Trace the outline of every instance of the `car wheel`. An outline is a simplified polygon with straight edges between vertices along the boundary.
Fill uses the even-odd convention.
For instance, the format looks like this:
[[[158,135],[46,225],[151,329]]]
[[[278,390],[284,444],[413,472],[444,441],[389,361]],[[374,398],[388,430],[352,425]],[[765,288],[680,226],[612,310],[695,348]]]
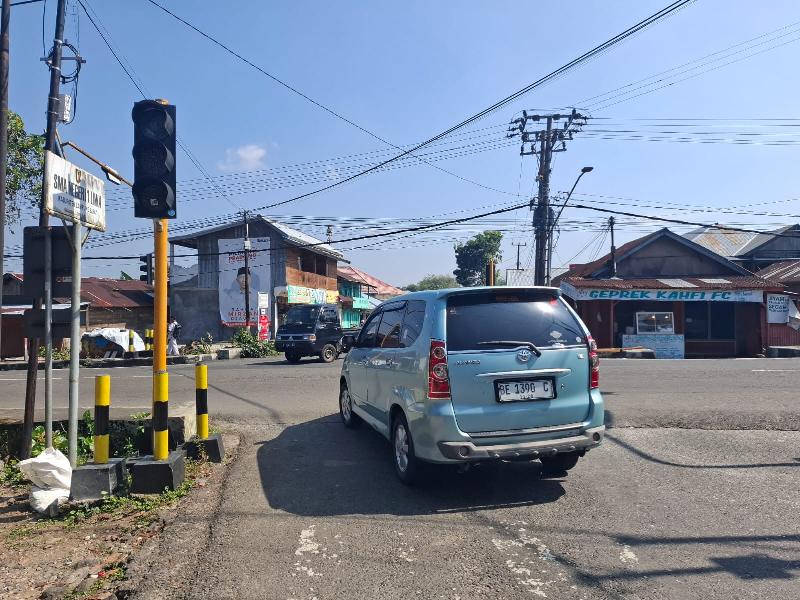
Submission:
[[[542,471],[545,476],[562,475],[576,466],[581,455],[576,452],[570,452],[568,453],[562,453],[551,456],[540,457],[542,465]]]
[[[286,352],[285,355],[286,360],[290,363],[294,364],[299,363],[302,357],[299,353],[293,352]]]
[[[415,457],[414,443],[404,414],[398,413],[392,424],[392,453],[394,460],[395,470],[401,482],[407,485],[412,485],[418,481],[420,473],[420,461]]]
[[[326,344],[321,351],[319,355],[320,359],[324,363],[330,363],[335,361],[338,353],[336,347],[332,344]]]
[[[360,417],[354,413],[352,406],[352,398],[346,385],[341,386],[339,401],[340,417],[345,427],[353,429],[359,426],[362,421]]]

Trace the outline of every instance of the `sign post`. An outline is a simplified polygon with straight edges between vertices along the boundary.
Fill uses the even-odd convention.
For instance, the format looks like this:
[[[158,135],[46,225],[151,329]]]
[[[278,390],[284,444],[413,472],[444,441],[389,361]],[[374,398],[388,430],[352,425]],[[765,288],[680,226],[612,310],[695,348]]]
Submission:
[[[77,465],[77,431],[79,406],[80,328],[81,250],[90,229],[105,231],[105,190],[104,181],[47,150],[45,164],[44,212],[73,224],[70,240],[72,251],[72,276],[70,344],[68,451],[70,463],[74,469]],[[52,401],[48,402],[48,396],[51,392],[51,384],[46,380],[46,406],[52,406]],[[48,312],[46,323],[46,339],[50,339],[51,326]],[[51,311],[52,294],[45,294]],[[46,272],[45,281],[48,286],[51,277]],[[51,344],[48,344],[48,355],[51,356]],[[86,236],[82,232],[84,225],[87,229]],[[46,251],[46,260],[50,257]],[[46,374],[50,373],[46,366]]]

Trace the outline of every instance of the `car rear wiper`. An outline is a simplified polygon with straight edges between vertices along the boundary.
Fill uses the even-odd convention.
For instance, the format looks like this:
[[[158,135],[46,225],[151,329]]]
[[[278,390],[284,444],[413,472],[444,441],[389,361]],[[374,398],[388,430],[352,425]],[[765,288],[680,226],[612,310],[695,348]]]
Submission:
[[[477,345],[492,345],[515,346],[524,346],[528,348],[538,357],[542,354],[540,350],[531,342],[527,341],[505,340],[492,340],[490,341],[479,342]]]

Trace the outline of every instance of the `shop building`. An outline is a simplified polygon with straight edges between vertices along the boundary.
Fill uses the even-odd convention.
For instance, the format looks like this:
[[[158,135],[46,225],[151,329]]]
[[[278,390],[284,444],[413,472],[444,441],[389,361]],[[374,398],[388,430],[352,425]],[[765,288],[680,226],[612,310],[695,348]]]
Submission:
[[[339,300],[341,304],[341,314],[342,326],[346,328],[359,327],[370,313],[380,302],[402,294],[402,290],[375,277],[351,265],[340,265],[338,269],[339,293]]]
[[[170,238],[170,251],[174,258],[176,246],[197,250],[197,275],[170,288],[170,310],[182,325],[183,339],[198,339],[209,332],[215,340],[229,339],[237,328],[245,326],[244,289],[250,289],[250,306],[249,325],[257,326],[260,303],[269,316],[269,327],[273,336],[291,304],[337,303],[339,295],[337,272],[339,262],[345,262],[342,253],[320,240],[266,217],[253,214],[247,225],[250,244],[248,267],[244,268],[245,222],[241,219],[228,224],[194,233]]]
[[[767,301],[771,295],[784,295],[784,285],[752,274],[742,266],[665,228],[617,247],[614,257],[610,254],[587,264],[575,265],[554,280],[589,328],[600,347],[646,347],[654,349],[658,358],[755,356],[762,353],[769,344],[767,320]]]

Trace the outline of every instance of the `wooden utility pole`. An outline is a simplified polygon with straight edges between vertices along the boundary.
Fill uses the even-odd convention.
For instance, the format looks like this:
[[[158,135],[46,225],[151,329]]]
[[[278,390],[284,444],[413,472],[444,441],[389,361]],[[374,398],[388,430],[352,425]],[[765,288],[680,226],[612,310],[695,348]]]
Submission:
[[[534,285],[543,286],[546,282],[546,270],[547,248],[549,216],[549,184],[551,168],[550,168],[552,152],[552,135],[553,117],[548,115],[546,131],[541,135],[540,166],[538,177],[538,195],[533,217],[533,225],[535,232],[535,250]]]

